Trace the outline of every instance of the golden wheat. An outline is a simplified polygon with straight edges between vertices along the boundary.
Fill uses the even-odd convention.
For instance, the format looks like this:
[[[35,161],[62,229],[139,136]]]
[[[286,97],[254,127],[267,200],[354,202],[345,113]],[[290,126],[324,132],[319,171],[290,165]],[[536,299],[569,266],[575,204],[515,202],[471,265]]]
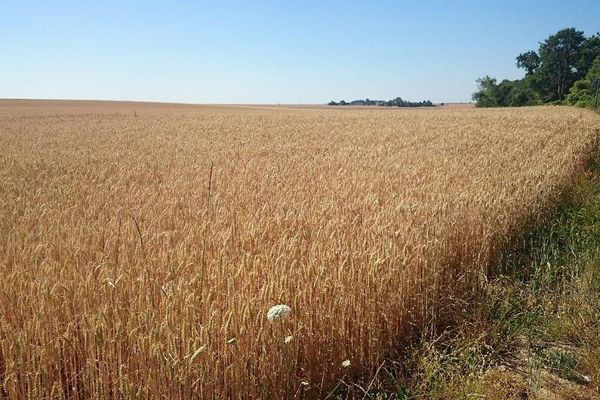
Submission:
[[[579,162],[588,155],[598,138],[600,119],[588,111],[558,107],[492,110],[346,110],[222,107],[97,103],[8,102],[0,102],[0,362],[0,393],[11,398],[258,398],[323,397],[344,374],[374,369],[409,336],[444,321],[448,300],[475,286],[486,274],[500,246],[552,208],[569,185]],[[285,318],[267,318],[268,309],[282,303],[292,308]]]

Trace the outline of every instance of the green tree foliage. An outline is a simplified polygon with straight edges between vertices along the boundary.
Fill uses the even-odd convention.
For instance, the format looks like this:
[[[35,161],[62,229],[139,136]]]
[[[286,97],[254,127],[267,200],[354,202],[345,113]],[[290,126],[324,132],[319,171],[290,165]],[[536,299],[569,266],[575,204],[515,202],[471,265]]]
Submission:
[[[569,104],[588,104],[589,100],[590,85],[593,80],[588,75],[600,53],[600,33],[586,38],[583,32],[571,27],[559,31],[541,42],[537,52],[532,50],[519,54],[516,58],[516,65],[520,68],[524,69],[526,73],[523,79],[511,81],[505,79],[498,84],[496,79],[487,76],[477,80],[480,89],[472,95],[478,107],[522,106],[565,101],[567,94],[571,93],[568,100]]]
[[[597,56],[593,62],[585,77],[575,82],[567,98],[567,104],[574,105],[581,107],[588,107],[594,105],[594,102],[597,88],[594,87],[594,83],[600,81],[600,56]]]
[[[541,60],[538,54],[534,51],[529,51],[519,55],[516,59],[517,63],[517,67],[527,70],[527,75],[530,75],[536,72],[539,67],[541,63]]]
[[[581,50],[582,46],[585,41],[585,37],[582,31],[578,31],[572,28],[562,30],[551,36],[540,44],[539,54],[541,62],[539,73],[547,85],[548,93],[544,93],[546,101],[552,101],[557,100],[562,101],[575,81],[585,75],[585,71],[579,70],[582,53]],[[549,89],[554,85],[554,90]]]
[[[472,98],[476,103],[477,107],[496,107],[500,106],[496,92],[497,82],[495,78],[492,78],[486,75],[485,77],[477,79],[478,86],[479,90],[473,94]]]
[[[599,33],[586,39],[584,43],[582,44],[580,57],[578,65],[578,70],[583,72],[584,71],[588,71],[591,69],[594,62],[600,54],[600,33]]]
[[[473,99],[478,107],[513,107],[535,105],[539,103],[538,97],[534,90],[529,87],[526,80],[518,80],[512,81],[508,80],[504,80],[498,84],[496,79],[487,76],[477,80],[479,87],[479,91],[473,94]]]
[[[510,93],[509,98],[509,105],[514,107],[527,106],[531,106],[540,104],[539,96],[528,84],[525,80],[517,80],[513,86]]]
[[[371,106],[376,105],[380,106],[391,107],[434,107],[434,104],[430,100],[426,100],[419,102],[415,102],[404,100],[400,97],[397,97],[394,99],[386,101],[382,100],[372,100],[368,98],[363,100],[355,100],[348,102],[341,100],[340,102],[330,101],[328,104],[333,106],[338,105],[348,105]]]

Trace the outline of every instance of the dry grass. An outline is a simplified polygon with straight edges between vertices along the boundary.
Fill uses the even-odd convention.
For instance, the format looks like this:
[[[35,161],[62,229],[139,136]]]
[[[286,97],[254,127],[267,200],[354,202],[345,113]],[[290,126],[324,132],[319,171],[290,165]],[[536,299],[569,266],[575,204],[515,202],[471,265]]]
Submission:
[[[89,104],[83,106],[2,102],[0,110],[0,327],[0,391],[13,398],[194,398],[257,398],[324,397],[343,375],[372,369],[416,331],[427,332],[447,318],[446,300],[477,286],[504,242],[551,209],[596,141],[600,119],[589,111],[557,107],[524,109],[338,110]],[[293,314],[283,321],[269,322],[265,312],[279,302],[292,306]],[[344,359],[352,360],[349,369],[341,367]]]

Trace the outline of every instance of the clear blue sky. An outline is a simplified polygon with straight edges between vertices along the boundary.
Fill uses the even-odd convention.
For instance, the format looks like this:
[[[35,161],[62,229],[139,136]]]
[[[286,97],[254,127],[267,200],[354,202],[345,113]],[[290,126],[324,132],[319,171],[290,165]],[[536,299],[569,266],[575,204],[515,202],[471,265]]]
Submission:
[[[28,0],[1,0],[0,8],[0,98],[56,98],[137,100],[206,103],[322,103],[331,100],[365,98],[386,99],[398,96],[412,100],[430,99],[435,102],[468,101],[476,86],[475,79],[486,74],[500,78],[517,78],[523,74],[514,66],[514,58],[521,52],[538,47],[538,42],[562,28],[575,27],[590,35],[600,30],[600,0],[436,1],[224,1]]]

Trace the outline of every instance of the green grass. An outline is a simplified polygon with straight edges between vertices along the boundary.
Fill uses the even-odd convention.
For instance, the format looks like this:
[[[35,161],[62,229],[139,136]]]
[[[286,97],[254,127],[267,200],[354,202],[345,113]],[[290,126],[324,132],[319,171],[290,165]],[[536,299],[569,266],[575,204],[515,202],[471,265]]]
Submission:
[[[546,398],[571,399],[600,399],[600,154],[581,168],[572,191],[554,216],[508,248],[500,258],[494,275],[478,294],[470,299],[457,301],[457,309],[462,310],[455,319],[455,324],[433,340],[422,340],[407,349],[403,363],[390,360],[371,376],[345,383],[341,398],[401,399],[542,399]]]

